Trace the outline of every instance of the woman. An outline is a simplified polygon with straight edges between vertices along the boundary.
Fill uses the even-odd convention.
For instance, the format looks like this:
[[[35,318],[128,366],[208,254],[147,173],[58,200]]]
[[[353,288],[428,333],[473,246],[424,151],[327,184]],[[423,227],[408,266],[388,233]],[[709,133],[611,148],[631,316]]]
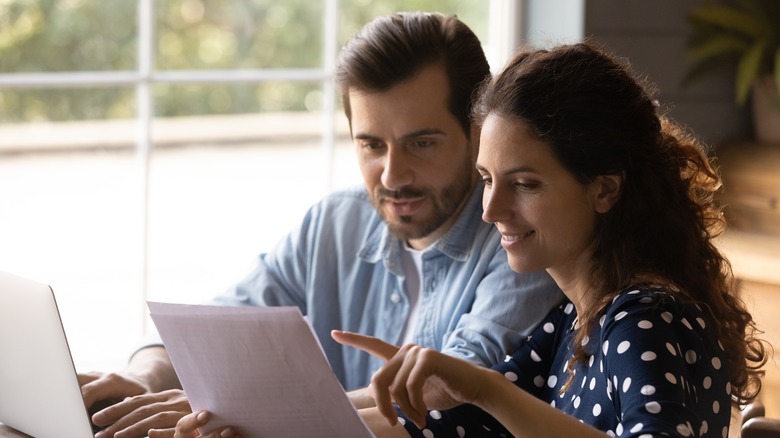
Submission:
[[[374,375],[370,390],[378,406],[361,413],[378,436],[432,436],[627,437],[674,436],[727,437],[731,404],[752,401],[760,388],[760,368],[766,360],[763,342],[754,337],[754,321],[734,293],[730,265],[711,241],[723,229],[723,220],[712,198],[720,183],[700,144],[662,116],[652,98],[626,67],[591,45],[579,44],[517,55],[501,74],[483,87],[474,116],[483,125],[477,167],[486,185],[483,197],[484,219],[499,228],[511,267],[520,272],[547,269],[569,300],[551,313],[519,349],[493,370],[477,367],[434,351],[411,345],[398,348],[361,335],[334,331],[334,339],[387,359],[387,364]],[[196,413],[180,421],[176,435],[190,437],[198,423]]]

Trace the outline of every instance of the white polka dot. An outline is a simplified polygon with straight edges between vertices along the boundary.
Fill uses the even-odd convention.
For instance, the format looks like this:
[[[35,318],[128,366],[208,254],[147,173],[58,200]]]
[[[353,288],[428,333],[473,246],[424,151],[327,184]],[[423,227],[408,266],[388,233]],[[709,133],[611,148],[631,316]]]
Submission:
[[[623,434],[623,427],[622,423],[619,423],[616,428],[616,433],[618,436]]]
[[[645,385],[640,389],[640,393],[644,395],[649,396],[655,394],[656,390],[654,386],[652,385]]]
[[[704,436],[708,431],[708,424],[706,420],[704,420],[701,425],[699,435]]]
[[[661,315],[662,318],[665,322],[670,323],[672,322],[673,318],[672,314],[669,312],[663,312]]]
[[[543,329],[546,333],[553,333],[555,330],[555,325],[550,322],[548,322],[544,324]]]
[[[595,356],[593,355],[591,355],[588,360],[588,366],[591,368],[595,360]]]
[[[581,342],[581,346],[586,346],[588,344],[589,340],[589,336],[586,335]]]
[[[571,313],[574,308],[573,304],[568,302],[564,308],[564,313],[568,315],[569,314]]]
[[[645,329],[649,329],[653,327],[653,326],[652,322],[646,320],[642,320],[637,324],[639,328]]]
[[[685,327],[691,330],[693,329],[691,325],[687,320],[686,318],[682,318],[681,321],[682,324],[686,326]]]
[[[581,400],[578,396],[574,398],[574,400],[573,405],[575,409],[579,407]]]
[[[640,357],[643,361],[651,361],[655,360],[657,356],[655,352],[650,351],[646,351],[641,354]]]
[[[623,319],[627,314],[627,312],[625,311],[621,311],[616,315],[614,319],[617,321]]]
[[[599,416],[601,412],[601,407],[598,403],[593,406],[592,413],[595,417]]]
[[[636,438],[653,438],[653,435],[651,434],[643,434],[641,435],[640,435]]]
[[[690,436],[692,433],[691,431],[686,424],[678,424],[676,428],[677,431],[681,436],[686,437]]]
[[[509,371],[508,371],[504,373],[504,375],[507,379],[508,380],[512,382],[516,382],[518,380],[518,376],[515,372]]]
[[[426,438],[434,438],[434,434],[431,430],[427,429],[423,429],[422,432],[423,436]]]
[[[429,414],[432,418],[436,420],[440,420],[442,417],[442,415],[440,411],[436,410],[431,410],[429,413]]]
[[[540,388],[543,387],[544,383],[544,379],[542,376],[538,375],[539,376],[534,377],[533,382],[535,386]]]
[[[595,377],[592,377],[590,383],[589,388],[590,390],[594,390],[596,384],[596,380]]]
[[[641,292],[639,291],[641,290],[636,289],[628,292],[627,291],[627,295],[635,295]]]
[[[504,360],[504,362],[508,362],[512,360],[512,357],[509,355],[507,355]]]
[[[536,362],[541,362],[542,359],[541,358],[538,353],[534,350],[531,350],[530,356],[533,361]]]
[[[675,347],[670,343],[667,342],[666,345],[667,350],[674,356],[676,356],[677,355]]]
[[[404,418],[400,417],[397,418],[397,419],[400,425],[403,426],[406,424],[406,420]]]
[[[637,423],[637,424],[633,426],[630,430],[631,433],[636,433],[642,430],[643,428],[643,424],[641,423]]]
[[[688,364],[693,364],[695,363],[697,359],[697,355],[695,351],[693,350],[687,350],[685,354],[685,359]]]
[[[557,376],[553,375],[552,375],[548,377],[547,382],[548,387],[553,388],[554,388],[557,382]]]
[[[602,346],[602,351],[604,355],[607,355],[608,345],[609,347],[609,342],[608,340],[604,342]]]
[[[628,377],[623,381],[622,390],[625,394],[627,392],[631,385],[632,381],[630,377]]]
[[[713,357],[712,360],[712,366],[717,370],[719,370],[721,367],[721,362],[719,358],[717,357]]]
[[[664,376],[666,379],[668,381],[673,384],[676,384],[677,382],[677,381],[676,377],[671,373],[666,372]]]
[[[555,408],[556,404],[555,400],[552,400],[550,404],[553,408],[554,406]]]
[[[638,301],[643,304],[648,304],[652,302],[654,300],[650,297],[643,297]]]
[[[630,347],[630,345],[631,345],[629,341],[624,341],[620,343],[617,348],[617,352],[618,354],[622,354],[626,352]]]
[[[646,409],[649,413],[655,414],[659,413],[661,411],[661,407],[659,403],[655,401],[652,401],[644,405]]]
[[[606,315],[602,315],[599,319],[599,326],[603,327],[604,322],[606,317]]]
[[[731,386],[730,382],[727,382],[726,385],[726,393],[727,395],[731,395]]]
[[[708,389],[711,387],[712,381],[711,377],[710,376],[706,376],[703,380],[702,384],[704,389]]]
[[[719,413],[720,407],[719,403],[716,399],[713,403],[712,407],[713,411],[715,414]]]
[[[606,433],[608,436],[613,438],[615,437],[615,433],[611,430],[607,430]]]
[[[697,317],[696,320],[700,326],[701,328],[705,328],[705,322],[701,317]]]
[[[728,434],[728,426],[724,426],[722,430],[722,438],[727,438]]]

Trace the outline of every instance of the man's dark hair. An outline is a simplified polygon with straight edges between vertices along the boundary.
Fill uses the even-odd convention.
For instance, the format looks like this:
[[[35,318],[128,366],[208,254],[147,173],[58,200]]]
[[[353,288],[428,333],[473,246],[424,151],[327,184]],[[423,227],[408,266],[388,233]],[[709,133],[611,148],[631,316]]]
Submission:
[[[381,92],[411,78],[425,67],[439,64],[444,68],[449,79],[449,110],[460,122],[467,136],[470,132],[470,116],[473,96],[477,88],[491,73],[479,40],[470,28],[453,15],[447,16],[438,13],[402,12],[376,18],[367,24],[346,43],[339,55],[335,74],[336,82],[340,86],[345,113],[351,123],[351,111],[349,99],[349,89],[355,89],[367,92]]]

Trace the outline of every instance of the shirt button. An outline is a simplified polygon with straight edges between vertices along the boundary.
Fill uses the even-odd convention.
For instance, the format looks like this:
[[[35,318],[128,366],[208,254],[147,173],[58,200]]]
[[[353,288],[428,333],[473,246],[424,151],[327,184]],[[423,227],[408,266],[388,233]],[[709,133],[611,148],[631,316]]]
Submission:
[[[390,297],[391,302],[395,304],[399,303],[401,299],[398,293],[393,293]]]

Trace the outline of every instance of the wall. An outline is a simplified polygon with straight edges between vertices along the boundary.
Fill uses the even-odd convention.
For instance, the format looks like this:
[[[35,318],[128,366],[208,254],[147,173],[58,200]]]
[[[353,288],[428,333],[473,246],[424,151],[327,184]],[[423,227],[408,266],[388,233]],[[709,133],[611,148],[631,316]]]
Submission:
[[[657,85],[660,90],[658,98],[663,108],[667,109],[670,117],[689,127],[713,148],[731,139],[748,137],[751,133],[748,108],[739,108],[734,104],[733,75],[728,72],[711,75],[687,86],[681,84],[688,65],[684,48],[688,32],[685,16],[688,9],[700,0],[587,0],[585,6],[584,35],[605,45],[619,55],[627,57],[633,66]]]

